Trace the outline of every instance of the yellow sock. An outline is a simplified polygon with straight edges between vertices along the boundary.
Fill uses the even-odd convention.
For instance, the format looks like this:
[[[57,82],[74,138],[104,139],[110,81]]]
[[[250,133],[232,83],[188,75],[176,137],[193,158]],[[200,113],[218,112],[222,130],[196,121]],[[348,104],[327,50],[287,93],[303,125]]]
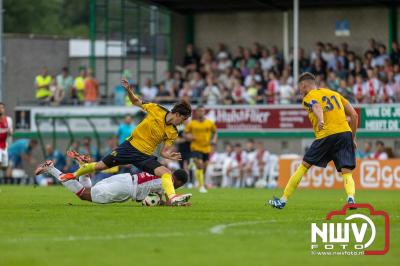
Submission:
[[[74,173],[74,174],[76,177],[81,176],[95,172],[95,168],[96,162],[91,162],[93,163],[88,163],[81,165],[79,169],[75,172]]]
[[[355,193],[355,185],[354,181],[352,177],[352,173],[345,173],[347,174],[342,174],[343,181],[345,189],[346,192],[349,197],[354,197]]]
[[[172,175],[170,173],[166,173],[161,176],[162,185],[162,189],[163,188],[169,199],[171,199],[175,194],[175,189],[173,185],[172,179]]]
[[[197,181],[198,181],[199,187],[203,187],[204,185],[204,170],[202,169],[196,169],[196,172],[195,173]]]
[[[308,169],[302,164],[300,164],[298,168],[297,168],[295,172],[290,178],[285,188],[282,199],[287,200],[297,187],[301,180],[303,176],[307,173]]]

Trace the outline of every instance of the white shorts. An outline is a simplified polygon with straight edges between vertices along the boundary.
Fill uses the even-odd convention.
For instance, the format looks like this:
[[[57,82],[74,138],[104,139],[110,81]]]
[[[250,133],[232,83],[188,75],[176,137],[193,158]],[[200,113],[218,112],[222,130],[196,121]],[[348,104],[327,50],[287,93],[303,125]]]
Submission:
[[[8,157],[8,153],[7,149],[3,150],[4,149],[0,149],[0,167],[4,167],[3,168],[8,166],[8,161],[9,163]]]
[[[92,202],[99,203],[105,203],[122,202],[127,200],[133,197],[133,185],[132,176],[128,173],[114,175],[108,178],[106,178],[94,185],[91,189],[91,194]]]

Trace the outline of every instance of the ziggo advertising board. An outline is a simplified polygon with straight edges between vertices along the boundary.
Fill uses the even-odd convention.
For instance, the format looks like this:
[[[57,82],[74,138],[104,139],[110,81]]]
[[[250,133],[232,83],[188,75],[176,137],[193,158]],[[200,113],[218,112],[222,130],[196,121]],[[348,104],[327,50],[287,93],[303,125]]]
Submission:
[[[396,159],[391,160],[357,160],[357,166],[353,173],[353,178],[357,189],[393,190],[400,190],[400,160]],[[322,168],[313,166],[302,179],[298,187],[314,189],[325,188],[343,189],[343,182],[342,178],[335,168],[334,164],[331,161],[326,168]],[[300,159],[281,159],[279,162],[279,173],[278,186],[284,188],[290,177],[294,172],[302,160]]]

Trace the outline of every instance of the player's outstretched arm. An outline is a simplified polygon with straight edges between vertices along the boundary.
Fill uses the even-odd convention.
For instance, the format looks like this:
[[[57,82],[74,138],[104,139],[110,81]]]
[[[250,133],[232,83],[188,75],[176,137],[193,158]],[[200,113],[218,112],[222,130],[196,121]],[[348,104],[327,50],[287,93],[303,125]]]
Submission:
[[[121,82],[121,84],[125,89],[127,92],[129,98],[132,104],[141,108],[143,103],[141,99],[136,95],[134,93],[134,88],[133,84],[129,84],[129,82],[125,79],[124,78]]]
[[[167,159],[174,160],[179,161],[177,160],[182,160],[181,153],[173,151],[171,146],[165,144],[162,148],[160,152],[160,155],[165,158]]]
[[[322,107],[318,103],[314,103],[312,106],[312,110],[316,117],[317,117],[318,121],[318,130],[322,130],[324,126],[324,120]]]
[[[358,115],[357,113],[350,103],[346,102],[348,103],[344,104],[345,114],[350,117],[350,120],[349,125],[352,131],[353,137],[353,139],[355,139],[358,126]]]

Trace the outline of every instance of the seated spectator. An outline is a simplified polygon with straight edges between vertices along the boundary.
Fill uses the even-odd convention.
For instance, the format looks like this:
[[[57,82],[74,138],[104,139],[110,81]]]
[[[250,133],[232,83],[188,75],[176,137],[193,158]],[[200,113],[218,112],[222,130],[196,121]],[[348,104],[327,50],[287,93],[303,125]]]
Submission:
[[[47,104],[49,103],[52,96],[52,94],[50,90],[50,86],[53,79],[49,74],[48,71],[47,67],[43,67],[42,70],[41,74],[40,74],[35,77],[35,81],[34,83],[36,91],[36,99],[39,103],[41,105]]]
[[[394,99],[394,92],[392,86],[389,82],[389,79],[386,77],[382,79],[382,83],[381,88],[379,91],[379,102],[384,103],[392,103]]]
[[[366,85],[367,83],[367,94],[366,99],[368,103],[376,103],[378,100],[378,93],[381,87],[381,84],[379,80],[378,80],[374,71],[371,67],[367,71],[368,79]]]
[[[148,78],[145,82],[145,84],[140,90],[142,97],[143,100],[149,102],[153,102],[155,99],[157,95],[158,91],[156,87],[152,85],[152,81],[149,79]]]
[[[274,63],[274,59],[270,54],[269,50],[267,49],[263,49],[261,53],[261,56],[259,60],[261,64],[261,67],[263,71],[272,69]]]
[[[371,66],[373,67],[377,67],[384,66],[384,64],[385,60],[389,58],[388,54],[386,52],[386,46],[382,44],[381,43],[378,47],[378,52],[379,54],[373,58],[372,63],[371,61]]]
[[[232,91],[232,98],[235,104],[244,104],[248,102],[248,96],[245,87],[243,86],[242,85],[240,80],[236,80]]]
[[[224,52],[220,52],[218,55],[217,60],[218,58],[218,63],[217,67],[219,71],[223,72],[224,71],[232,66],[232,62],[229,58],[229,57],[228,53]]]
[[[158,86],[158,91],[156,96],[155,101],[161,103],[167,102],[171,102],[175,100],[175,96],[173,95],[171,91],[166,90],[164,83],[159,83]]]
[[[196,97],[197,98],[201,96],[204,89],[206,85],[204,80],[200,73],[198,72],[193,72],[192,74],[192,78],[190,79],[189,84],[193,93],[194,97]]]
[[[257,60],[253,57],[249,49],[244,49],[243,58],[245,63],[245,67],[248,69],[251,69],[256,67]]]
[[[116,134],[118,138],[118,144],[122,144],[131,134],[135,127],[134,122],[133,124],[133,119],[131,115],[126,115],[123,122],[119,125],[118,129]]]
[[[193,91],[191,89],[189,82],[184,82],[183,84],[183,88],[179,91],[179,95],[177,96],[181,99],[179,100],[184,100],[188,102],[190,102],[193,95]]]
[[[354,102],[353,88],[347,85],[347,83],[345,79],[340,79],[339,83],[339,87],[337,91],[350,102]]]
[[[61,72],[56,78],[57,86],[61,89],[62,93],[61,92],[60,102],[63,103],[70,103],[72,100],[73,81],[74,83],[73,78],[69,73],[69,71],[68,67],[63,67]]]
[[[251,83],[247,88],[246,93],[248,97],[248,100],[247,100],[249,104],[253,105],[257,103],[258,91],[256,84],[256,83],[253,79]]]
[[[221,98],[221,95],[219,87],[215,84],[213,76],[212,78],[210,75],[207,79],[207,85],[204,90],[202,95],[203,101],[205,101],[207,105],[214,105],[218,104]]]
[[[371,143],[369,142],[365,142],[364,144],[364,148],[363,150],[359,149],[356,149],[356,158],[362,159],[366,159],[371,157],[372,155],[371,149],[372,151]]]
[[[249,75],[247,75],[245,79],[244,84],[245,87],[249,87],[253,81],[256,82],[261,82],[262,80],[261,76],[257,73],[255,68],[251,68],[253,69],[250,69]]]
[[[386,152],[385,146],[383,142],[381,141],[376,141],[376,152],[374,152],[371,156],[371,158],[379,160],[384,160],[388,159],[388,154]]]
[[[99,84],[96,78],[94,77],[92,69],[88,69],[87,74],[87,76],[84,82],[84,101],[85,99],[84,105],[87,106],[94,106],[98,105],[99,99]]]

